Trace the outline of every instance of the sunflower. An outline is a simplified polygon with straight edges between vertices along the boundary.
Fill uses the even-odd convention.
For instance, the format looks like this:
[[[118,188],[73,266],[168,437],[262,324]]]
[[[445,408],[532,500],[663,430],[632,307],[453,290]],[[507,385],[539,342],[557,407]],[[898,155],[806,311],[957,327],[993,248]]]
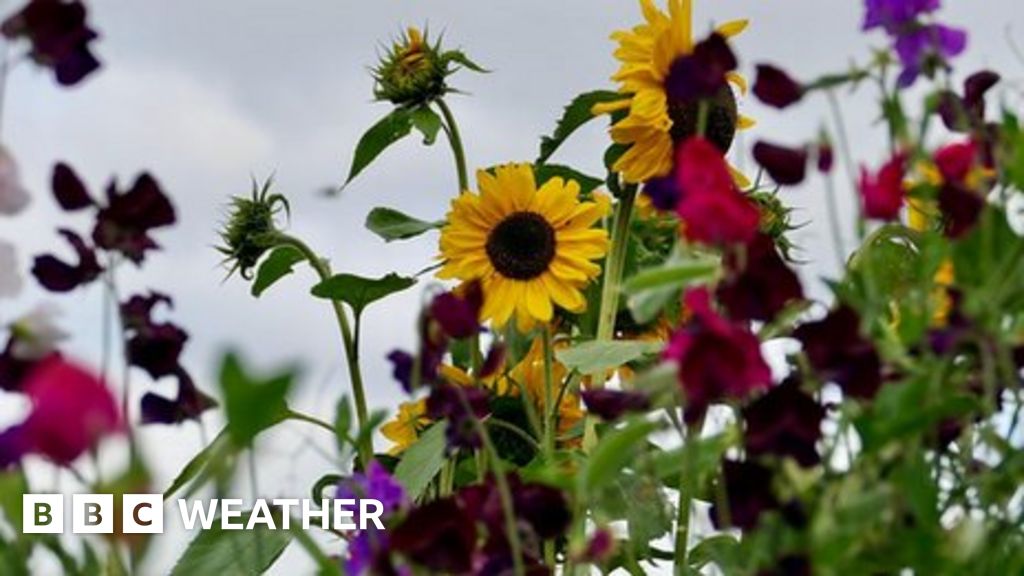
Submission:
[[[437,275],[441,279],[480,280],[484,295],[481,317],[503,327],[514,314],[520,330],[527,331],[538,322],[547,323],[553,318],[555,304],[575,314],[585,309],[586,301],[581,290],[600,273],[600,267],[592,261],[602,258],[609,248],[606,230],[592,227],[609,211],[609,201],[602,196],[595,196],[593,201],[579,201],[580,187],[576,182],[556,177],[549,179],[538,189],[531,164],[510,164],[497,167],[492,173],[482,170],[477,173],[479,194],[467,192],[454,199],[440,238],[440,258],[443,264]]]
[[[596,114],[628,111],[628,115],[614,124],[611,129],[612,140],[630,147],[612,166],[628,182],[638,183],[669,174],[672,168],[675,144],[693,135],[697,128],[698,104],[669,102],[666,85],[673,62],[693,51],[692,16],[692,0],[668,0],[668,13],[661,11],[652,0],[639,0],[646,22],[628,31],[616,31],[611,38],[620,44],[614,54],[622,66],[611,78],[620,84],[624,99],[596,105],[592,111]],[[748,128],[754,124],[753,120],[738,114],[736,98],[731,88],[723,87],[710,106],[706,137],[724,153],[730,148],[736,131]],[[735,20],[719,26],[716,31],[727,38],[737,35],[747,27],[747,20]],[[732,71],[726,78],[744,95],[747,89],[746,80]],[[738,171],[732,170],[736,183],[745,189],[750,182]]]

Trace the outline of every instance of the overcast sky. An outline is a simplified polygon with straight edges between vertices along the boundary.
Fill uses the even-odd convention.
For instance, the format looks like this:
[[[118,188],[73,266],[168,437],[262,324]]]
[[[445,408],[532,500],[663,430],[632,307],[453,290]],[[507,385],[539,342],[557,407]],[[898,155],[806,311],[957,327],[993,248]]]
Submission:
[[[217,388],[211,378],[224,349],[237,349],[256,366],[269,368],[295,362],[306,368],[294,405],[329,418],[337,396],[348,389],[330,307],[307,296],[311,278],[306,272],[289,278],[257,302],[238,277],[225,281],[214,246],[228,195],[248,193],[250,179],[275,175],[276,189],[292,200],[292,231],[331,259],[335,270],[373,276],[394,270],[409,275],[430,263],[436,249],[436,234],[405,243],[385,244],[361,227],[372,206],[393,206],[426,219],[442,218],[456,185],[451,155],[444,145],[424,149],[414,137],[388,151],[337,199],[322,198],[316,190],[341,181],[357,137],[389,108],[372,100],[368,69],[382,45],[408,25],[426,25],[495,73],[455,75],[451,83],[469,93],[449,100],[463,130],[471,168],[535,158],[539,135],[550,131],[563,106],[578,92],[611,86],[607,79],[616,67],[608,34],[639,21],[638,5],[631,0],[491,1],[423,0],[177,0],[98,0],[91,3],[91,21],[103,37],[94,45],[104,65],[101,71],[73,90],[59,90],[48,73],[22,65],[9,77],[2,137],[23,168],[25,181],[36,197],[30,209],[17,219],[0,221],[0,238],[19,243],[22,271],[28,271],[31,255],[62,246],[53,230],[59,225],[88,230],[88,221],[59,213],[47,189],[53,162],[67,160],[97,190],[114,174],[125,182],[147,169],[158,178],[178,208],[179,225],[156,235],[166,250],[151,256],[144,271],[124,270],[123,291],[154,287],[175,297],[174,319],[192,334],[184,360],[206,391]],[[782,64],[802,79],[843,68],[850,60],[863,61],[884,38],[860,33],[861,3],[851,0],[710,0],[697,3],[695,25],[699,32],[714,22],[749,16],[752,26],[735,41],[744,72],[763,60]],[[998,67],[1010,79],[1021,78],[1024,66],[1010,51],[1007,34],[1024,41],[1024,15],[1013,0],[948,1],[941,19],[969,28],[969,52],[959,60],[959,77],[982,66]],[[364,368],[372,406],[394,406],[400,396],[382,358],[390,348],[410,345],[421,292],[413,290],[372,309],[365,315]],[[261,444],[263,493],[298,496],[331,465],[312,449],[295,450],[312,437],[327,449],[331,443],[316,431],[295,427]],[[41,292],[30,278],[20,299],[0,302],[0,322],[6,322],[41,301],[55,301],[65,310],[64,325],[75,334],[69,348],[86,362],[99,362],[101,295],[92,289],[57,298]],[[822,182],[812,179],[808,185],[782,194],[808,225],[794,236],[807,259],[825,263],[803,270],[808,281],[833,271],[830,232],[825,226]],[[760,122],[739,144],[748,148],[760,134],[792,145],[813,139],[827,117],[825,103],[816,98],[783,116],[747,98],[741,107]],[[874,94],[867,90],[841,98],[857,160],[877,164],[882,158],[881,134],[872,127]],[[194,425],[179,430],[148,430],[145,436],[158,454],[155,489],[160,490],[199,445]],[[598,174],[607,140],[598,122],[561,151],[558,159]],[[161,566],[174,557],[175,550],[158,549],[154,561]],[[136,387],[149,386],[141,372],[135,376]]]

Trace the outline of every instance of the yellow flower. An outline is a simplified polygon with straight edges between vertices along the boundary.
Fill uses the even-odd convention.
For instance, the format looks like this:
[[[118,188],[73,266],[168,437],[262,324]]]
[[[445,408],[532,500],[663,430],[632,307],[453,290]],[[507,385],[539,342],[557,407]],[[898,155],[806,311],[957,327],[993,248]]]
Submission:
[[[544,414],[546,409],[546,390],[544,350],[542,337],[534,339],[526,355],[508,373],[494,384],[494,389],[505,394],[517,394],[520,389],[524,389],[536,407],[539,414]],[[568,374],[566,367],[555,360],[552,366],[553,400],[558,402],[557,412],[558,434],[563,436],[571,432],[583,419],[584,413],[580,405],[580,397],[574,392],[566,391],[560,400],[556,398]],[[556,342],[555,347],[560,346]]]
[[[480,280],[484,296],[481,317],[503,327],[514,314],[520,330],[527,331],[538,322],[547,323],[553,318],[555,304],[577,314],[586,308],[586,300],[580,291],[600,273],[600,267],[592,261],[602,258],[608,250],[607,231],[593,226],[609,211],[609,201],[597,194],[595,200],[582,202],[578,198],[581,187],[575,182],[556,177],[537,188],[532,167],[528,164],[511,164],[497,167],[493,173],[481,170],[477,175],[480,194],[467,192],[454,199],[440,238],[440,258],[444,262],[437,276],[443,279]]]
[[[399,411],[393,419],[381,426],[381,432],[386,439],[391,440],[394,444],[389,450],[389,454],[396,455],[404,451],[416,441],[420,430],[430,422],[426,415],[426,402],[424,398],[417,401],[402,402],[399,407]]]
[[[663,12],[650,0],[640,0],[645,23],[626,31],[615,32],[612,37],[619,45],[614,55],[621,63],[621,67],[612,77],[619,85],[625,99],[595,106],[592,113],[599,114],[628,110],[628,116],[614,124],[611,130],[612,139],[617,143],[631,146],[612,167],[628,182],[638,183],[668,174],[672,168],[675,143],[693,135],[696,128],[697,104],[678,105],[668,101],[665,84],[674,60],[693,51],[694,44],[692,29],[692,0],[668,0],[668,12]],[[730,148],[736,129],[745,129],[755,124],[751,119],[738,115],[736,99],[731,89],[725,88],[714,100],[709,112],[707,138],[724,152]],[[716,31],[728,38],[739,34],[747,27],[747,20],[735,20],[719,26]],[[727,78],[742,94],[748,86],[742,76],[731,72]],[[739,186],[746,188],[750,183],[740,172],[732,170]]]

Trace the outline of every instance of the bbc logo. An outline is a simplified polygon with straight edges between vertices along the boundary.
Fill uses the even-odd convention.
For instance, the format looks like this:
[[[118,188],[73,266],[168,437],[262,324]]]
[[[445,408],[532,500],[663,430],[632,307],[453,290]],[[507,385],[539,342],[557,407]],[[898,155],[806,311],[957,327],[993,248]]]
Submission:
[[[73,534],[110,534],[114,532],[116,511],[113,494],[74,494],[70,511]],[[159,494],[123,494],[121,498],[121,510],[119,532],[127,534],[154,534],[163,532],[163,497]],[[65,530],[65,496],[61,494],[24,494],[23,499],[23,534],[62,534]]]

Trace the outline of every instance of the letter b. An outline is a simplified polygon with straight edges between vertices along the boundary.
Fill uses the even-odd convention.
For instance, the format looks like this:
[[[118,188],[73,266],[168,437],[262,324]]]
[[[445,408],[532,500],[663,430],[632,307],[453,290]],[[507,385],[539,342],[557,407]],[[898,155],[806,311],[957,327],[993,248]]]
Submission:
[[[113,518],[114,510],[112,494],[75,494],[72,500],[72,532],[78,534],[84,533],[99,534],[109,534],[113,532]]]
[[[63,507],[64,499],[62,494],[23,494],[23,510],[22,533],[27,534],[62,534],[64,529],[63,516]]]

